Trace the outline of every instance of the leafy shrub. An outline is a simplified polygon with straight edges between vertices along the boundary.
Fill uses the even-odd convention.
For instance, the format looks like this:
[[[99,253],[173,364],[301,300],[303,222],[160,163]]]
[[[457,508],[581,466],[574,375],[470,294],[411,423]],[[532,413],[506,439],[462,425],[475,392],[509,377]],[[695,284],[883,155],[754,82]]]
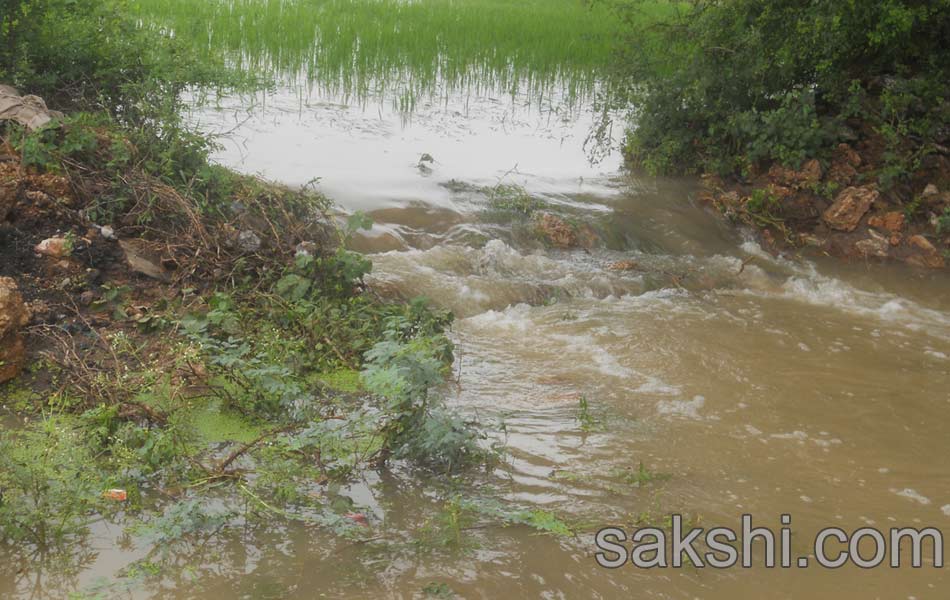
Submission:
[[[40,422],[37,426],[18,432],[0,430],[0,541],[26,541],[43,550],[77,540],[86,533],[88,520],[92,511],[100,505],[103,483],[95,469],[89,468],[93,463],[93,455],[88,445],[84,443],[79,432],[62,420],[53,418]]]
[[[944,234],[950,231],[950,207],[946,207],[938,218],[937,223],[936,230],[938,234]]]
[[[857,2],[778,0],[694,0],[676,5],[681,9],[663,23],[644,27],[634,17],[618,68],[631,81],[629,94],[635,127],[628,136],[627,152],[634,162],[652,171],[716,171],[724,174],[744,171],[757,162],[778,161],[793,167],[807,157],[821,156],[846,135],[845,119],[855,117],[892,130],[896,137],[888,142],[900,173],[912,166],[897,138],[917,135],[924,144],[947,137],[949,47],[942,41],[950,37],[950,1],[896,0]],[[617,0],[623,14],[632,15],[639,8],[640,0]]]
[[[442,335],[415,337],[403,342],[396,331],[390,330],[389,339],[377,343],[366,355],[366,365],[363,372],[363,381],[367,390],[381,398],[385,403],[382,408],[387,421],[381,428],[384,456],[390,453],[397,458],[407,459],[423,466],[447,470],[486,461],[489,455],[477,445],[482,436],[476,429],[445,408],[436,389],[443,382],[449,363],[445,359],[446,353],[450,356],[449,341]]]
[[[221,84],[237,82],[236,75],[212,56],[198,57],[172,37],[144,28],[128,14],[128,9],[122,0],[0,0],[0,80],[44,97],[50,105],[83,109],[104,109],[124,123],[139,124],[156,114],[170,115],[182,89],[191,84]]]

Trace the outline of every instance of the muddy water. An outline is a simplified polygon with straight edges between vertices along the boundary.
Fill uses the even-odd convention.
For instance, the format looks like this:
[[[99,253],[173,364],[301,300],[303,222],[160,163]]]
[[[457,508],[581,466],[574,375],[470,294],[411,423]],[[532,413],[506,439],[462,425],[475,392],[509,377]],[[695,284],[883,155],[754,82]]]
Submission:
[[[222,129],[246,118],[220,157],[228,164],[296,184],[321,175],[320,186],[345,209],[367,211],[377,223],[355,246],[374,255],[374,286],[407,297],[424,295],[457,314],[458,384],[449,390],[453,405],[487,424],[500,423],[509,453],[506,466],[481,483],[526,506],[543,507],[582,523],[577,539],[559,539],[514,528],[470,532],[478,547],[455,555],[345,549],[334,553],[307,547],[269,557],[266,578],[259,568],[222,586],[255,596],[262,579],[292,598],[326,595],[413,597],[430,581],[443,582],[464,597],[742,598],[747,597],[945,598],[950,582],[940,569],[762,569],[605,570],[595,565],[591,533],[601,526],[661,523],[670,513],[682,513],[701,525],[738,527],[739,515],[751,512],[757,524],[779,528],[779,514],[792,514],[793,556],[808,556],[817,529],[932,525],[950,531],[950,475],[942,458],[950,454],[946,424],[950,401],[950,283],[943,276],[887,267],[772,258],[695,205],[691,182],[642,179],[621,173],[616,154],[592,166],[583,145],[594,115],[489,98],[448,100],[423,107],[409,121],[381,106],[354,107],[331,101],[303,100],[288,94],[246,111],[246,100],[196,115],[208,127]],[[522,185],[554,212],[591,226],[601,240],[589,250],[546,250],[523,219],[490,210],[483,189],[500,181]],[[427,488],[371,480],[358,500],[370,506],[383,529],[411,531]],[[642,466],[659,477],[637,486],[624,477]],[[608,265],[621,260],[637,264],[631,271],[612,271]],[[582,396],[590,407],[586,420],[578,411]]]
[[[950,283],[942,276],[888,267],[773,258],[694,204],[693,182],[646,179],[622,173],[616,154],[592,166],[583,146],[594,115],[508,99],[452,98],[419,108],[410,120],[380,103],[354,107],[339,99],[306,99],[287,92],[254,103],[239,97],[196,111],[192,118],[209,131],[230,131],[219,159],[228,165],[298,185],[320,176],[319,186],[344,208],[372,214],[376,226],[353,245],[373,255],[375,288],[404,297],[424,296],[456,313],[457,383],[446,387],[453,407],[479,419],[508,450],[504,465],[493,473],[451,482],[372,474],[342,493],[368,514],[384,543],[352,544],[310,528],[290,526],[276,533],[231,532],[226,540],[165,569],[160,589],[136,588],[132,596],[225,598],[420,597],[425,586],[440,582],[467,598],[944,598],[950,582],[941,569],[764,569],[760,549],[754,569],[602,569],[594,563],[593,532],[605,525],[661,524],[675,512],[704,527],[738,527],[740,514],[751,513],[757,525],[779,528],[779,514],[792,514],[792,556],[809,556],[813,536],[820,527],[936,526],[950,532],[950,475],[942,458],[950,454],[946,415],[950,406]],[[572,538],[545,536],[517,527],[467,529],[462,550],[443,550],[412,542],[438,508],[436,497],[452,486],[468,496],[491,492],[527,508],[544,508],[570,520],[580,533]],[[550,211],[591,227],[599,240],[588,250],[548,250],[532,233],[529,220],[490,208],[484,188],[501,182],[522,185]],[[125,540],[103,524],[79,582],[87,586],[147,553],[147,544]],[[655,477],[637,485],[632,477],[641,467]],[[617,260],[636,263],[631,271],[610,270]]]

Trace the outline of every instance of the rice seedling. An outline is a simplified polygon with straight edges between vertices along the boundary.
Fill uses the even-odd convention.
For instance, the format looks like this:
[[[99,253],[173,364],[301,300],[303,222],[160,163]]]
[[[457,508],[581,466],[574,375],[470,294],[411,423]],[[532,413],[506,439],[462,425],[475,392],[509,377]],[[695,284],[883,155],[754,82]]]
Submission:
[[[553,94],[572,102],[592,96],[609,67],[614,43],[619,39],[620,23],[607,5],[579,0],[173,0],[130,0],[130,6],[145,25],[162,29],[200,46],[201,50],[224,55],[233,67],[294,87],[302,96],[314,92],[348,101],[387,97],[403,112],[410,112],[419,98],[440,98],[448,94],[511,95],[527,94],[533,102],[545,102]],[[661,14],[670,4],[660,1],[644,14]]]

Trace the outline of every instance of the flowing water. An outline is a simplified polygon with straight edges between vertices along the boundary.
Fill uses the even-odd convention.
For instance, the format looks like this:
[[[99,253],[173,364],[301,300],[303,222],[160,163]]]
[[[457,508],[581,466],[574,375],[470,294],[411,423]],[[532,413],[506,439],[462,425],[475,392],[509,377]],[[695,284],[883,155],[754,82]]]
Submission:
[[[532,96],[446,92],[417,102],[410,116],[384,99],[355,101],[328,93],[303,94],[288,87],[263,97],[234,97],[194,111],[191,119],[207,131],[228,132],[219,161],[242,170],[299,186],[312,180],[346,211],[362,210],[374,218],[374,228],[353,243],[375,262],[370,284],[383,293],[408,298],[422,295],[455,312],[456,381],[446,387],[452,407],[478,419],[508,449],[504,464],[493,473],[460,483],[467,494],[488,490],[517,504],[547,509],[577,525],[576,537],[541,535],[520,527],[467,529],[462,550],[434,550],[411,542],[438,505],[435,491],[446,482],[374,474],[343,492],[369,515],[374,529],[388,544],[353,544],[312,528],[289,526],[273,537],[233,532],[209,554],[181,558],[180,572],[169,570],[161,589],[139,590],[133,595],[206,598],[421,597],[424,586],[440,582],[466,598],[944,598],[950,581],[940,569],[765,569],[758,553],[752,569],[603,569],[594,562],[593,532],[606,525],[662,524],[674,512],[704,527],[738,527],[742,513],[777,531],[781,513],[792,515],[792,556],[809,556],[814,534],[820,527],[950,526],[950,474],[940,458],[950,454],[945,418],[950,405],[950,284],[944,275],[878,265],[775,258],[696,204],[694,181],[646,178],[623,172],[616,152],[591,165],[586,138],[599,117],[589,106]],[[533,232],[530,218],[490,204],[491,189],[499,183],[520,185],[546,209],[592,231],[589,249],[548,249]],[[142,556],[102,525],[82,580],[87,584]],[[627,271],[609,268],[618,261],[632,261]]]
[[[942,598],[949,581],[940,569],[753,569],[606,570],[594,564],[592,533],[601,526],[659,523],[676,512],[703,526],[739,526],[740,514],[751,513],[756,524],[779,528],[779,514],[792,514],[793,556],[809,556],[814,533],[822,527],[944,526],[950,524],[950,478],[940,458],[950,451],[944,416],[950,408],[950,288],[945,276],[885,266],[773,258],[695,203],[693,181],[645,179],[622,172],[616,154],[591,166],[583,145],[594,118],[589,111],[564,112],[523,99],[451,98],[420,107],[410,119],[383,104],[352,106],[328,99],[303,101],[288,91],[249,108],[247,97],[195,112],[194,119],[210,130],[227,130],[240,123],[219,157],[228,165],[298,185],[320,175],[319,185],[344,209],[366,211],[376,223],[354,246],[372,255],[374,288],[407,298],[423,295],[456,313],[457,383],[448,389],[452,405],[488,425],[503,422],[495,435],[508,445],[507,465],[479,483],[522,505],[543,507],[582,525],[576,538],[547,537],[514,527],[470,531],[471,550],[447,554],[402,547],[398,550],[334,544],[307,530],[291,531],[282,543],[223,559],[223,572],[202,584],[202,597],[412,597],[430,582],[444,582],[463,597],[576,597],[734,598],[749,597]],[[598,240],[588,249],[552,250],[540,243],[527,217],[491,207],[488,189],[499,182],[521,185],[550,212],[589,226]],[[427,484],[371,479],[351,491],[387,536],[407,535],[420,525],[433,496]],[[635,268],[619,272],[608,267],[619,261],[633,261]],[[636,484],[640,464],[655,479]]]

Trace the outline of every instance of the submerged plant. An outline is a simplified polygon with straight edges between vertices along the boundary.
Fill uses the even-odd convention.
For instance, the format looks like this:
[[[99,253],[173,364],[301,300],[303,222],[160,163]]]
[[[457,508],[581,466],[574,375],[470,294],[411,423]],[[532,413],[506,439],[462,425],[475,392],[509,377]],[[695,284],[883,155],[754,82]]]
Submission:
[[[531,196],[524,187],[514,184],[500,184],[488,190],[489,207],[494,210],[513,212],[523,216],[527,216],[544,207],[544,202]]]
[[[448,340],[441,335],[417,337],[404,341],[398,338],[397,329],[391,329],[389,339],[378,343],[366,355],[367,363],[363,373],[363,382],[367,390],[379,396],[385,403],[382,407],[386,422],[381,431],[383,436],[382,459],[392,455],[434,468],[447,470],[486,461],[489,455],[478,445],[484,436],[468,423],[445,408],[435,389],[443,381],[447,371],[446,354],[450,354]]]
[[[579,423],[582,430],[588,432],[592,430],[597,426],[598,422],[591,411],[589,403],[586,397],[582,395],[579,400],[576,419]]]
[[[643,487],[649,483],[663,481],[670,479],[672,475],[665,473],[659,473],[648,470],[644,465],[642,461],[640,461],[636,470],[624,469],[616,471],[614,475],[620,478],[625,483],[637,487]]]

